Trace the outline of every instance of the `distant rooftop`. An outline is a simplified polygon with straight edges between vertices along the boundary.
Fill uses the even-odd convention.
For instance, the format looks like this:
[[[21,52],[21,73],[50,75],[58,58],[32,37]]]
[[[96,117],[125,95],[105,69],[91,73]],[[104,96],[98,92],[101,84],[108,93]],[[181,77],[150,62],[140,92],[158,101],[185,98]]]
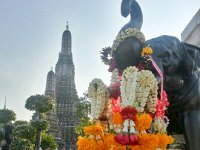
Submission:
[[[193,17],[189,23],[181,34],[181,40],[184,42],[195,45],[200,47],[200,8],[198,11]]]

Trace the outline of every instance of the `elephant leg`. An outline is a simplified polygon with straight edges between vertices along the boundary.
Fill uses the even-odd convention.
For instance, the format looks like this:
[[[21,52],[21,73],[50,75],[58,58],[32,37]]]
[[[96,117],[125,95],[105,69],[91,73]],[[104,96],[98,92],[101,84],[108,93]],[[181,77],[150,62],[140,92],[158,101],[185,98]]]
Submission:
[[[184,132],[187,145],[189,150],[200,150],[200,110],[194,110],[192,111],[188,111],[183,113],[184,128]]]

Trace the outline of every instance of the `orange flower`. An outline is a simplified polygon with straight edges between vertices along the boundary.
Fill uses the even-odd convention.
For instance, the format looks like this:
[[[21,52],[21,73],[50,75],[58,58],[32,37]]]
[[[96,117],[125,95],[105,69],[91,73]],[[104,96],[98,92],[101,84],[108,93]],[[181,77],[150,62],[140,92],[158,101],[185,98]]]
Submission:
[[[118,111],[118,113],[113,113],[113,123],[117,125],[118,124],[123,124],[123,120],[121,115]]]
[[[157,133],[159,134],[156,134],[159,139],[158,147],[162,149],[163,150],[165,150],[168,144],[172,144],[174,141],[174,139],[170,136],[166,135],[168,134],[163,134]]]
[[[141,150],[154,150],[158,147],[158,143],[159,141],[157,136],[153,134],[142,134],[138,135],[139,140],[138,142],[141,147]]]
[[[148,134],[141,134],[139,135],[138,136],[138,140],[139,138],[138,142],[141,147],[142,150],[147,150],[149,143],[148,145],[149,139],[149,138]]]
[[[158,138],[155,134],[149,134],[149,150],[155,150],[158,146],[159,139]]]
[[[137,145],[131,146],[132,145],[129,146],[130,150],[142,150],[140,146],[141,145]]]
[[[114,144],[115,143],[114,136],[113,134],[107,134],[103,136],[104,144],[104,146],[105,150],[106,150],[109,149],[107,150],[111,149],[111,148]]]
[[[143,49],[141,53],[141,56],[147,55],[151,55],[153,52],[153,51],[150,47],[147,47],[143,48]]]
[[[95,146],[96,146],[95,150],[104,150],[104,142],[101,140],[99,140],[97,141]]]
[[[145,113],[143,113],[139,115],[136,115],[136,119],[135,123],[136,125],[136,129],[139,131],[141,131],[149,129],[152,122],[152,119],[150,115]]]
[[[84,131],[85,135],[99,135],[103,134],[103,127],[101,125],[97,124],[96,125],[92,125],[84,127]]]
[[[83,137],[79,136],[78,139],[77,143],[78,149],[79,150],[90,150],[90,141],[85,137]]]

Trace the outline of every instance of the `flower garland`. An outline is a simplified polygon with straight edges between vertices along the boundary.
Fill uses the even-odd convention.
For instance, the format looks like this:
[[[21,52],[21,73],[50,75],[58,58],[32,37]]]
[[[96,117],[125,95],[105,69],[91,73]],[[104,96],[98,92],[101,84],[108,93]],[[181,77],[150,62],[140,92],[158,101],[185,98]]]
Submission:
[[[78,150],[88,150],[92,149],[99,150],[109,149],[118,150],[124,150],[128,149],[133,150],[145,150],[166,149],[167,145],[173,143],[174,139],[166,134],[166,129],[169,121],[165,115],[165,111],[168,105],[169,105],[166,93],[161,89],[160,95],[161,95],[160,99],[157,99],[158,91],[158,84],[156,79],[152,72],[148,69],[154,67],[163,80],[162,74],[151,57],[153,50],[149,47],[143,47],[141,54],[141,58],[137,68],[134,66],[127,67],[123,72],[122,76],[119,77],[119,73],[117,69],[112,68],[111,87],[113,88],[120,87],[120,91],[117,95],[116,100],[120,100],[120,92],[121,94],[121,109],[112,112],[112,120],[106,121],[105,127],[100,124],[97,124],[98,121],[94,124],[83,128],[85,135],[84,137],[79,137],[77,142]],[[91,107],[92,117],[94,120],[98,119],[101,121],[102,116],[106,114],[110,114],[109,111],[111,110],[109,100],[108,90],[104,83],[99,79],[94,79],[90,84],[88,90],[88,96],[91,100]],[[133,37],[137,38],[142,44],[145,40],[143,34],[134,29],[127,29],[126,31],[118,35],[112,46],[112,50],[109,48],[103,50],[102,55],[102,59],[106,63],[112,62],[114,65],[114,60],[110,61],[107,56],[115,51],[118,47],[126,38]],[[119,84],[120,77],[121,79]],[[110,116],[107,116],[108,119]]]
[[[102,126],[99,124],[95,124],[93,125],[87,126],[83,128],[85,135],[97,135],[95,136],[99,135],[102,135],[104,130],[103,126]]]
[[[129,28],[124,31],[126,32],[122,32],[119,34],[118,35],[114,41],[112,46],[111,55],[113,55],[114,51],[116,51],[120,44],[126,39],[130,37],[136,38],[140,43],[144,43],[145,41],[145,37],[142,32],[135,28],[134,29],[130,28]]]
[[[135,94],[137,77],[137,73],[138,69],[135,67],[134,67],[131,66],[124,70],[124,71],[122,75],[121,86],[120,85],[121,98],[122,102],[121,100],[121,107],[123,108],[128,106],[132,106],[133,103],[135,99]]]
[[[113,84],[119,81],[119,75],[118,70],[119,69],[115,68],[112,73],[111,80],[111,84]]]
[[[90,98],[91,102],[91,115],[93,119],[99,119],[99,117],[103,111],[106,103],[108,101],[109,97],[108,91],[106,86],[101,79],[98,79],[97,78],[93,79],[89,84],[88,91],[88,97]]]
[[[123,74],[122,75],[122,79],[120,88],[122,101],[121,106],[123,108],[128,106],[132,106],[137,109],[138,112],[140,113],[144,112],[145,109],[150,112],[155,113],[156,109],[157,91],[158,88],[156,79],[151,71],[147,70],[137,71],[139,70],[135,67],[133,67],[131,66],[124,70]]]
[[[157,81],[155,77],[151,71],[147,70],[143,70],[139,72],[138,71],[138,76],[136,88],[136,98],[133,104],[133,105],[137,110],[137,111],[141,113],[145,111],[143,110],[147,110],[148,112],[155,113],[156,109],[157,91],[158,90]]]

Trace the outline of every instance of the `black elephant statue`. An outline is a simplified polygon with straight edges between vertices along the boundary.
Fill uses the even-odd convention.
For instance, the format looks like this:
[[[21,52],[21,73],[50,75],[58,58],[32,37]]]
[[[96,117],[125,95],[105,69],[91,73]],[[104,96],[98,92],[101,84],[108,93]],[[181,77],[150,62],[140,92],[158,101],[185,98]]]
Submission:
[[[112,45],[114,45],[114,49],[112,55],[115,60],[117,68],[123,71],[126,67],[131,66],[135,66],[138,64],[141,52],[143,47],[147,46],[147,45],[153,49],[152,57],[164,75],[164,88],[168,94],[170,105],[170,109],[167,111],[173,110],[173,111],[177,117],[178,121],[171,122],[175,126],[181,130],[182,127],[185,138],[188,150],[200,150],[200,48],[186,43],[181,42],[175,37],[166,35],[155,38],[145,41],[141,41],[140,36],[138,39],[137,34],[143,34],[139,31],[141,27],[143,19],[142,12],[138,3],[134,0],[123,0],[121,7],[121,12],[124,17],[127,17],[129,13],[131,16],[131,21],[122,28],[119,33],[118,36],[122,34],[129,28],[134,28],[138,30],[135,36],[126,37],[126,39],[121,40],[120,44],[118,44],[116,48],[116,43]],[[171,128],[170,130],[175,132],[179,130],[175,131]],[[152,67],[152,71],[154,71]]]

